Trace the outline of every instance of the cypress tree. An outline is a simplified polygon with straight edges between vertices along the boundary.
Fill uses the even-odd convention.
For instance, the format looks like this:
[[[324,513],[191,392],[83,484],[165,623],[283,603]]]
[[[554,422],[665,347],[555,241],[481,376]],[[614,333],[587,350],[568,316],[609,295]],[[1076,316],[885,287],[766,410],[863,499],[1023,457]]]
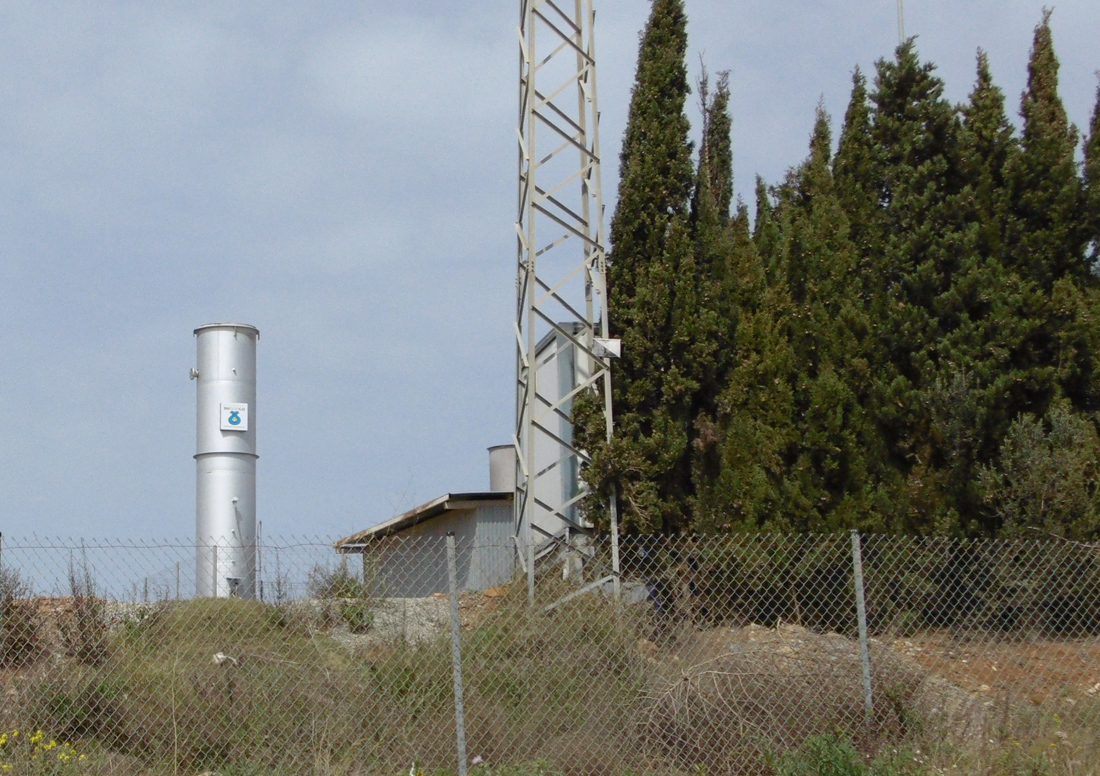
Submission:
[[[1085,142],[1084,157],[1083,203],[1084,215],[1082,219],[1085,228],[1089,251],[1088,266],[1094,272],[1100,260],[1100,87],[1098,85],[1095,104],[1089,130],[1089,134]]]
[[[920,62],[911,40],[898,47],[895,60],[877,62],[872,118],[870,176],[879,194],[880,208],[871,238],[881,244],[862,269],[872,291],[871,308],[876,328],[874,412],[891,454],[891,463],[905,480],[901,491],[893,495],[892,529],[927,533],[938,530],[955,530],[958,519],[943,472],[945,454],[934,431],[927,399],[943,359],[937,348],[944,329],[956,324],[942,318],[936,304],[949,287],[967,251],[960,196],[963,186],[957,148],[959,125],[954,109],[943,97],[943,82],[934,75],[934,65]]]
[[[1027,87],[1022,96],[1020,114],[1023,120],[1021,150],[1009,160],[1006,177],[1010,192],[1012,213],[1008,223],[1008,263],[1049,291],[1056,280],[1068,275],[1082,279],[1087,273],[1087,265],[1082,256],[1084,236],[1078,222],[1080,185],[1075,158],[1077,131],[1069,122],[1058,92],[1058,61],[1055,54],[1050,26],[1050,11],[1044,11],[1042,22],[1036,28],[1029,62]]]
[[[683,0],[655,0],[640,42],[637,72],[621,154],[618,205],[611,224],[608,287],[612,334],[623,339],[623,355],[613,369],[613,390],[616,413],[616,435],[610,450],[593,450],[594,464],[587,475],[590,485],[605,491],[608,480],[618,483],[624,528],[642,532],[679,530],[687,518],[689,479],[684,462],[688,459],[688,432],[693,384],[684,364],[689,344],[683,326],[692,309],[689,300],[675,298],[689,290],[682,277],[695,274],[688,214],[694,176],[684,103],[690,91],[684,59],[687,40]]]
[[[873,290],[872,273],[869,268],[873,256],[881,250],[882,237],[880,184],[876,170],[876,152],[871,133],[871,114],[865,77],[857,66],[853,74],[853,86],[840,137],[838,150],[833,165],[837,193],[848,220],[850,237],[860,256],[861,273],[866,280],[865,299],[869,300]]]
[[[729,71],[719,73],[714,96],[710,98],[708,74],[704,68],[700,81],[700,102],[703,119],[702,136],[696,189],[693,201],[693,213],[698,213],[700,193],[708,190],[714,201],[714,208],[723,223],[729,221],[733,190],[733,157],[731,140],[732,120],[729,108]]]
[[[698,306],[692,336],[697,337],[694,343],[694,373],[697,386],[692,408],[693,425],[690,430],[692,465],[692,493],[696,491],[699,481],[716,473],[717,401],[734,363],[737,315],[731,265],[733,246],[729,209],[732,197],[732,155],[730,129],[728,73],[720,73],[715,94],[711,97],[705,69],[699,85],[703,124],[696,183],[692,206],[692,222],[697,273],[695,295]]]
[[[732,222],[731,283],[738,315],[734,361],[727,384],[718,399],[712,451],[716,462],[697,479],[696,530],[707,532],[755,531],[765,527],[785,527],[782,509],[787,454],[793,441],[791,378],[793,362],[788,333],[790,304],[785,282],[769,283],[766,264],[750,234],[747,208],[741,204]]]
[[[1010,423],[1019,413],[1045,406],[1054,388],[1052,371],[1043,363],[1048,348],[1041,290],[1005,265],[1005,234],[1009,205],[1004,183],[1007,164],[1016,152],[1016,143],[1005,113],[1003,95],[993,82],[987,57],[979,50],[976,82],[967,104],[961,107],[962,125],[959,134],[959,169],[965,186],[956,201],[963,250],[948,287],[936,298],[935,311],[939,324],[939,337],[924,388],[929,414],[929,429],[942,487],[957,518],[957,528],[964,533],[989,535],[997,529],[982,501],[978,466],[996,456]]]
[[[786,279],[786,269],[782,265],[781,231],[768,188],[764,180],[758,174],[756,178],[755,193],[756,214],[752,236],[754,246],[768,281],[773,283]]]
[[[1095,273],[1100,262],[1100,88],[1084,147],[1084,156],[1077,222],[1079,230],[1074,242],[1079,246],[1080,260],[1086,269],[1082,273],[1056,281],[1052,290],[1050,304],[1057,343],[1052,361],[1057,367],[1060,387],[1076,410],[1093,413],[1100,412],[1100,286]]]
[[[795,442],[790,449],[784,508],[791,528],[820,531],[877,525],[870,513],[871,482],[867,456],[877,451],[876,435],[863,407],[871,384],[865,344],[868,334],[868,320],[862,303],[857,253],[849,238],[848,222],[831,174],[831,136],[828,117],[819,106],[807,160],[791,174],[780,192],[780,208],[791,303],[790,338],[794,363],[792,395]]]
[[[987,54],[979,48],[977,56],[977,80],[966,105],[962,107],[962,130],[959,138],[961,171],[972,191],[974,211],[971,216],[977,221],[979,231],[977,248],[990,256],[1002,257],[1004,234],[1009,207],[1005,177],[1007,162],[1017,149],[1014,131],[1006,116],[1003,93],[993,82]]]

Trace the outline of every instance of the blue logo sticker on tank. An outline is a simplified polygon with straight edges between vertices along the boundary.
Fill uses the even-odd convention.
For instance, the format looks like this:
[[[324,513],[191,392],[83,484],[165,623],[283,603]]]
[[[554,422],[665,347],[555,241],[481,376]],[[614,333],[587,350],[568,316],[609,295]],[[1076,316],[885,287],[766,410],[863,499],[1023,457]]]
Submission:
[[[230,411],[228,419],[228,423],[231,425],[236,426],[241,424],[241,420],[240,416],[239,411]]]

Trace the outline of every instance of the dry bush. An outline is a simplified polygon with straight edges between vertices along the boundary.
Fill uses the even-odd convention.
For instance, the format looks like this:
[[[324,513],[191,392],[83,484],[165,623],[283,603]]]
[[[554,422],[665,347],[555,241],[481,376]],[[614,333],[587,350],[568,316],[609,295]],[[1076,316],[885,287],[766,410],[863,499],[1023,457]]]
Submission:
[[[818,635],[794,625],[769,630],[758,626],[738,630],[718,629],[690,636],[677,646],[673,659],[665,661],[646,694],[646,703],[638,722],[638,733],[648,750],[684,769],[701,768],[719,772],[757,772],[768,756],[796,749],[813,736],[845,731],[869,749],[901,739],[910,731],[915,715],[912,705],[921,676],[897,662],[880,660],[875,672],[878,691],[873,717],[866,718],[858,645],[836,634]]]
[[[16,668],[32,664],[46,653],[41,632],[41,624],[33,601],[28,598],[29,592],[16,569],[0,568],[0,666]]]
[[[105,602],[98,596],[97,585],[85,559],[80,565],[69,564],[69,580],[71,600],[71,610],[58,619],[58,624],[68,654],[84,665],[99,666],[105,664],[108,654],[107,624],[105,617]]]

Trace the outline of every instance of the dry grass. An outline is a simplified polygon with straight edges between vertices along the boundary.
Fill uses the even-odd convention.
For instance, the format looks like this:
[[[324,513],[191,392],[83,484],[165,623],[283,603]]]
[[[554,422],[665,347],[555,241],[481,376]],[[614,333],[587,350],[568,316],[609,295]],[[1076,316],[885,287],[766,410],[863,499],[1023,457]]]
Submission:
[[[483,605],[466,607],[463,652],[469,754],[493,765],[479,776],[543,772],[574,776],[608,774],[767,773],[769,757],[798,749],[813,735],[842,733],[867,757],[899,749],[908,773],[1088,773],[1064,763],[1100,761],[1096,731],[1100,708],[1081,703],[1060,714],[1011,704],[976,712],[972,694],[928,675],[916,661],[876,653],[876,709],[869,722],[864,714],[858,651],[850,639],[794,626],[657,630],[645,606],[618,610],[599,594],[580,597],[549,613],[527,609],[522,584]],[[148,615],[111,630],[100,659],[88,661],[61,646],[57,654],[8,675],[8,725],[40,728],[88,753],[90,776],[185,775],[216,768],[223,776],[352,776],[405,773],[414,762],[427,773],[443,773],[455,763],[450,642],[447,632],[416,642],[333,639],[325,614],[237,600],[198,600],[155,606]],[[961,725],[942,711],[952,704],[956,714],[978,722],[970,736],[944,736]],[[1031,756],[1047,764],[1048,770],[1021,770]],[[543,762],[515,772],[504,767]]]

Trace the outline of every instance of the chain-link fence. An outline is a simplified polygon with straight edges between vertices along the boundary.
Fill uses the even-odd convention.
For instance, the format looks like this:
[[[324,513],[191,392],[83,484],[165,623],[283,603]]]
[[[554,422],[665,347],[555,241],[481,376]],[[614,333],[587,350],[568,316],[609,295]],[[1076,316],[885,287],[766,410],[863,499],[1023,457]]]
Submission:
[[[531,774],[1097,773],[1100,746],[1100,546],[1057,542],[979,542],[852,535],[797,537],[769,536],[622,540],[617,586],[608,542],[581,537],[540,553],[532,603],[515,545],[472,545],[446,538],[386,539],[337,551],[330,540],[266,540],[257,550],[255,600],[195,598],[196,576],[219,568],[194,542],[127,543],[4,539],[0,561],[0,765],[25,774],[194,774],[209,770],[228,776],[436,773]]]

